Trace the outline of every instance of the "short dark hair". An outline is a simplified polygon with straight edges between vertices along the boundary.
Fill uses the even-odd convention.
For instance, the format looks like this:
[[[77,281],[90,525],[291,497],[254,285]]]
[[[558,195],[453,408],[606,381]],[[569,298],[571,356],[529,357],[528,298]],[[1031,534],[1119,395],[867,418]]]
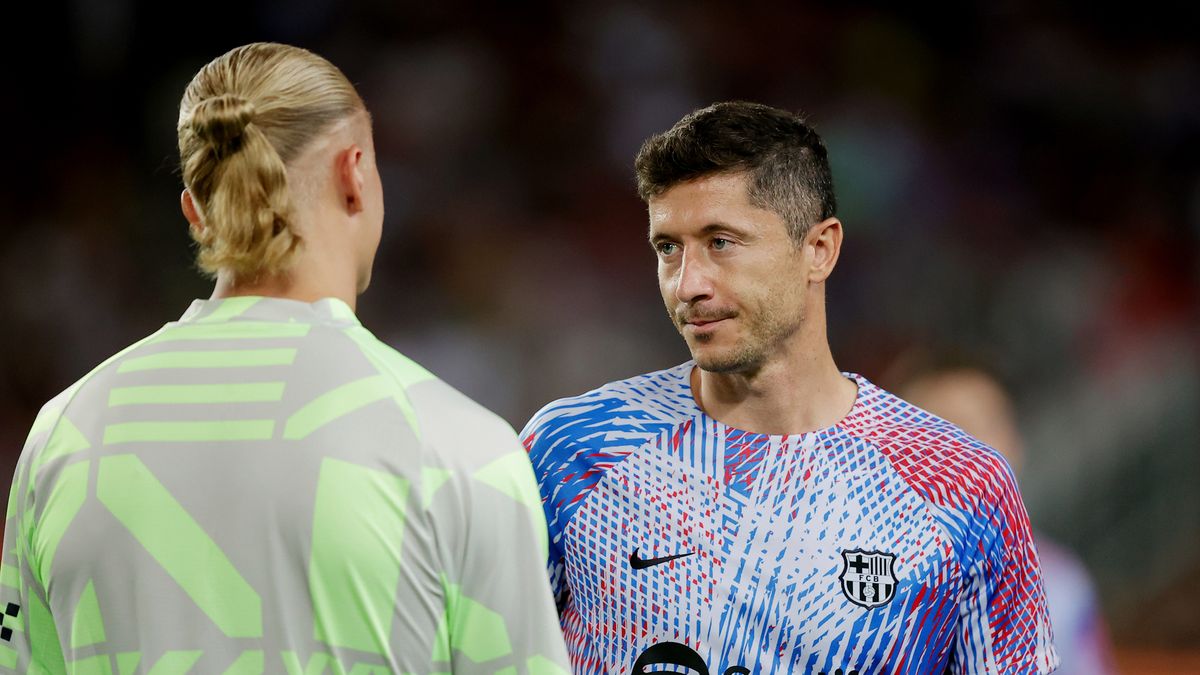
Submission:
[[[644,142],[634,161],[639,194],[645,202],[684,182],[710,175],[745,171],[748,175],[748,197],[751,203],[779,214],[784,220],[792,237],[799,242],[812,224],[833,216],[836,210],[836,202],[826,148],[821,138],[800,115],[758,103],[737,101],[718,103],[688,114],[669,130],[651,137]]]

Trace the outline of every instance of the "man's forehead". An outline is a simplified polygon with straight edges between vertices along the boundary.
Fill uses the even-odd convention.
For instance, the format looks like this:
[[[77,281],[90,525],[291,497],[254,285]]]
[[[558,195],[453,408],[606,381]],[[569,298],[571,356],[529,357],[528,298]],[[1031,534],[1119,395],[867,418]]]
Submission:
[[[749,205],[744,174],[718,174],[708,175],[681,182],[671,187],[655,197],[651,197],[647,202],[652,212],[676,212],[682,209],[693,209],[701,207],[726,206],[741,204]]]
[[[735,171],[707,174],[701,175],[675,184],[649,201],[660,201],[673,195],[686,194],[693,197],[708,196],[719,196],[726,197],[735,195],[746,196],[749,176],[745,171]]]
[[[659,195],[647,200],[650,232],[652,237],[656,231],[683,227],[688,229],[705,227],[713,223],[730,223],[748,220],[774,220],[779,218],[774,212],[751,203],[749,197],[746,172],[735,172],[709,175],[679,183]]]

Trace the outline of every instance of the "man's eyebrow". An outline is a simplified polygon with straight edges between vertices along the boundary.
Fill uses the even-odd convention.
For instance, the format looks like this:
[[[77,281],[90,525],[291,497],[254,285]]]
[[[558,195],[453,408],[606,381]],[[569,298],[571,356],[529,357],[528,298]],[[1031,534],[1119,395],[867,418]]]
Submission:
[[[713,222],[701,228],[698,235],[710,235],[715,232],[726,231],[744,236],[746,233],[744,229],[722,222]],[[674,237],[661,233],[654,233],[652,229],[648,233],[648,240],[653,241],[661,239],[670,239]]]
[[[719,222],[714,222],[703,227],[700,232],[701,234],[706,235],[719,231],[728,231],[740,234],[744,231],[727,223]]]

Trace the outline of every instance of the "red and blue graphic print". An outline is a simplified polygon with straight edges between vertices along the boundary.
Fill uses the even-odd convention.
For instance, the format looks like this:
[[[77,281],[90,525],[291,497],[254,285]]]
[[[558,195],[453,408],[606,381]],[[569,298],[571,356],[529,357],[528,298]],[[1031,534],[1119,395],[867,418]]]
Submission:
[[[550,532],[549,568],[575,673],[619,674],[687,669],[700,675],[862,673],[1048,673],[1057,665],[1036,554],[1027,516],[1009,467],[998,454],[955,427],[854,375],[859,394],[851,412],[832,428],[785,437],[730,429],[700,411],[690,392],[690,363],[610,384],[583,395],[553,402],[538,413],[522,433],[539,481]]]

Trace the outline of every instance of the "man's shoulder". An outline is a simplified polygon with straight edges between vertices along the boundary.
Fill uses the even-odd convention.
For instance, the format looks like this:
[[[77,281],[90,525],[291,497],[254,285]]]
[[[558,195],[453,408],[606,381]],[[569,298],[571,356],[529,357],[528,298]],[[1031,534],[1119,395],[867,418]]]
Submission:
[[[480,426],[511,431],[507,423],[493,412],[452,386],[411,358],[397,350],[363,327],[356,326],[344,331],[385,379],[403,391],[404,396],[422,416],[434,419],[434,423],[443,426],[465,426],[479,430]]]
[[[690,362],[675,367],[609,383],[580,395],[559,399],[543,407],[528,423],[520,434],[543,494],[552,541],[556,542],[585,495],[602,480],[608,471],[668,430],[700,412],[691,395],[689,377],[693,366]]]
[[[27,435],[21,457],[33,467],[39,466],[52,456],[88,447],[91,442],[85,437],[85,431],[93,420],[110,406],[108,399],[109,381],[122,361],[161,333],[160,329],[112,355],[46,402],[39,411]]]
[[[859,385],[863,390],[854,413],[840,424],[847,432],[878,448],[905,479],[920,491],[929,495],[954,496],[950,501],[971,500],[967,495],[979,495],[1013,483],[1012,471],[1005,459],[999,452],[955,425],[859,377]]]
[[[512,428],[503,418],[448,383],[412,359],[398,351],[362,327],[347,332],[383,377],[401,393],[400,408],[426,446],[445,455],[439,461],[452,462],[486,462],[520,448]]]
[[[579,395],[561,398],[547,404],[533,416],[520,434],[527,447],[567,441],[580,442],[593,438],[627,434],[638,435],[651,434],[700,412],[692,397],[689,380],[692,364],[688,363],[608,383]]]

